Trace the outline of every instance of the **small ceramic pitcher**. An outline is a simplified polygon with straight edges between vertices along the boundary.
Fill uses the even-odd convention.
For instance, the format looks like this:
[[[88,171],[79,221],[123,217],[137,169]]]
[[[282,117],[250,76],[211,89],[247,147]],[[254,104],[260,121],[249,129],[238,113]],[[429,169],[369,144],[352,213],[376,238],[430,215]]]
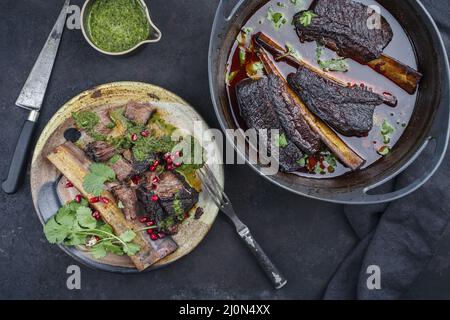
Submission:
[[[140,4],[145,14],[150,27],[150,31],[148,39],[142,41],[137,44],[133,47],[125,51],[119,52],[109,52],[102,49],[95,45],[95,44],[92,40],[91,36],[87,29],[87,20],[91,9],[93,4],[97,0],[86,0],[82,8],[81,13],[81,29],[84,36],[87,42],[96,50],[104,54],[116,56],[119,56],[128,54],[145,44],[150,43],[154,43],[160,41],[162,34],[160,30],[156,26],[151,19],[150,15],[149,10],[144,0],[137,0]]]

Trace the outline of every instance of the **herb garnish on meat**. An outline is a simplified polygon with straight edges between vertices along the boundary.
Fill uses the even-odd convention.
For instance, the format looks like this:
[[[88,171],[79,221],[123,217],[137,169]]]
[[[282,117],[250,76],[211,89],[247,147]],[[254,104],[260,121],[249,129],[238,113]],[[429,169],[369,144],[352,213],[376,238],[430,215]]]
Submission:
[[[104,189],[104,183],[109,182],[115,180],[116,176],[115,172],[111,168],[106,165],[99,163],[95,163],[90,166],[90,172],[84,179],[83,184],[83,188],[89,193],[95,196],[100,196]]]
[[[327,59],[329,60],[323,60],[323,49],[324,47],[318,43],[317,42],[316,56],[317,62],[321,68],[325,71],[330,71],[347,72],[349,68],[349,67],[348,63],[346,59],[341,57],[337,58]]]

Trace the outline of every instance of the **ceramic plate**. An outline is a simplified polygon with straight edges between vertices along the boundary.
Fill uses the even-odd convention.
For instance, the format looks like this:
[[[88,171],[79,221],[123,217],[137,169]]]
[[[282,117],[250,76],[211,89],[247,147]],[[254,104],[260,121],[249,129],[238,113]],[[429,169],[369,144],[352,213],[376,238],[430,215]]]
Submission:
[[[195,120],[202,123],[203,131],[208,129],[207,124],[191,106],[178,96],[162,88],[149,84],[133,82],[116,82],[95,87],[78,95],[62,106],[47,124],[38,141],[33,156],[31,168],[31,187],[33,200],[39,219],[43,223],[53,216],[62,204],[71,199],[71,195],[62,188],[65,179],[49,161],[45,158],[55,147],[65,142],[64,133],[67,129],[73,127],[74,122],[70,114],[81,110],[101,108],[107,106],[121,106],[132,100],[139,102],[149,102],[155,105],[164,119],[179,128],[187,131],[201,141],[198,136],[203,132],[193,132],[193,124]],[[175,252],[155,264],[146,270],[151,270],[171,263],[188,254],[201,242],[208,232],[217,216],[218,210],[212,200],[205,192],[201,192],[198,205],[204,209],[204,213],[200,219],[189,218],[180,226],[179,231],[173,238],[179,247]],[[105,258],[98,260],[93,258],[90,253],[80,248],[59,247],[78,261],[88,266],[98,269],[115,272],[130,273],[138,272],[133,265],[128,257],[109,254]],[[223,187],[224,182],[223,165],[209,165]],[[214,157],[218,157],[221,152],[214,152]],[[212,163],[220,163],[219,160]]]

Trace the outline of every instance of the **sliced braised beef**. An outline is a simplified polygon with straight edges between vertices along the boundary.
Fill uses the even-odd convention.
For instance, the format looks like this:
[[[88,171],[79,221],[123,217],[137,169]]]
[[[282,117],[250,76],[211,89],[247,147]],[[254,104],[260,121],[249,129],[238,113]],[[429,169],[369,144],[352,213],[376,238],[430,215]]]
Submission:
[[[176,223],[183,220],[185,215],[198,201],[199,193],[188,185],[182,176],[172,172],[165,172],[158,176],[158,182],[154,183],[154,179],[157,175],[154,173],[145,173],[145,182],[137,191],[138,198],[143,204],[146,211],[159,226],[169,219]]]
[[[296,103],[288,92],[287,84],[284,80],[275,75],[268,75],[269,87],[273,105],[278,115],[279,120],[289,139],[299,148],[304,152],[310,154],[314,154],[320,151],[321,142],[319,136],[313,131],[311,129],[306,121],[302,116],[300,107]]]
[[[131,102],[128,102],[125,108],[124,116],[130,120],[138,124],[145,125],[156,110],[154,107],[147,103],[138,103],[134,101],[129,101]]]
[[[286,134],[282,127],[276,111],[273,105],[269,83],[269,79],[265,77],[258,80],[244,79],[237,85],[236,90],[241,115],[245,120],[248,127],[258,130],[268,130],[268,134],[267,141],[272,141],[270,129],[278,129],[281,136]],[[291,141],[287,140],[287,145],[279,148],[279,155],[275,154],[271,147],[271,143],[267,143],[267,148],[273,158],[278,159],[281,171],[286,172],[298,171],[301,167],[298,161],[303,155],[302,151]]]
[[[116,149],[112,146],[105,142],[101,141],[96,141],[89,143],[86,147],[86,154],[87,154],[89,158],[96,162],[103,162],[107,161],[113,157],[116,153]]]
[[[133,163],[133,155],[131,151],[131,150],[128,149],[126,150],[122,153],[122,155],[124,158],[126,160],[131,163],[132,161]]]
[[[137,174],[141,174],[148,170],[151,165],[154,161],[158,159],[158,156],[156,155],[150,155],[146,160],[142,161],[137,161],[133,159],[132,162],[133,169],[136,175]]]
[[[375,107],[383,103],[382,97],[364,88],[358,86],[350,87],[345,87],[329,79],[325,78],[305,67],[300,66],[297,73],[288,75],[288,82],[291,87],[300,97],[311,111],[328,124],[340,133],[347,136],[366,136],[373,127],[373,119]]]
[[[109,114],[110,112],[110,108],[100,108],[100,110],[95,112],[99,117],[99,122],[94,129],[94,131],[102,135],[107,135],[112,131],[111,127],[113,124]]]
[[[349,0],[315,0],[310,8],[315,14],[312,19],[310,24],[305,24],[301,17],[305,14],[305,10],[300,12],[294,16],[294,23],[299,37],[301,41],[317,41],[323,45],[337,52],[344,57],[349,57],[362,63],[367,63],[380,57],[385,47],[389,44],[393,37],[393,32],[389,24],[384,17],[380,17],[381,27],[369,28],[368,23],[374,11],[365,5],[355,1]]]
[[[131,188],[120,184],[116,184],[118,185],[111,187],[111,191],[116,198],[121,203],[123,207],[122,209],[125,215],[126,219],[130,220],[134,220],[137,216],[138,206],[138,200],[135,191]]]
[[[113,169],[116,174],[118,180],[122,182],[134,175],[133,166],[126,160],[121,156],[119,156],[119,158],[112,165],[111,163],[111,168]]]

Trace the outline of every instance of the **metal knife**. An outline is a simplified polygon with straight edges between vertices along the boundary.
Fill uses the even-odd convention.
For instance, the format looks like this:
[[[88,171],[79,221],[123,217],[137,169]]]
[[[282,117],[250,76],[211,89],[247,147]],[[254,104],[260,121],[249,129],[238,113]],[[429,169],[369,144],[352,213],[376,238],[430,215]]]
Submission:
[[[30,113],[22,128],[11,162],[7,179],[2,184],[2,188],[5,193],[12,194],[16,192],[24,175],[23,171],[26,167],[28,153],[33,136],[34,131],[40,112],[57,53],[62,34],[65,26],[67,11],[70,1],[66,0],[57,20],[28,77],[16,102],[16,106],[27,109]]]

